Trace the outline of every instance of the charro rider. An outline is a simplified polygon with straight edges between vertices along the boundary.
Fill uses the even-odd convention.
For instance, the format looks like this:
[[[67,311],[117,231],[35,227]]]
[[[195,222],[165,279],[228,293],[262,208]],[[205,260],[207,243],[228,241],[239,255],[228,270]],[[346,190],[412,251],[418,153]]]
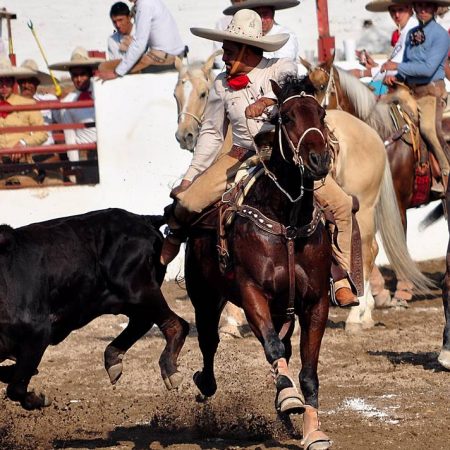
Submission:
[[[441,170],[442,192],[445,192],[448,182],[450,153],[442,133],[442,119],[447,100],[447,93],[444,80],[445,76],[445,66],[449,49],[449,36],[446,30],[434,20],[438,7],[450,5],[450,0],[444,0],[434,1],[412,2],[420,25],[410,30],[406,40],[406,46],[403,61],[399,63],[388,61],[382,65],[381,71],[398,70],[395,76],[386,75],[385,84],[391,85],[397,81],[404,82],[411,90],[417,102],[419,111],[419,125],[420,131],[428,147],[433,153],[438,161]],[[402,3],[412,3],[404,0],[397,0]]]
[[[263,51],[274,51],[282,46],[290,38],[287,34],[263,36],[260,16],[252,10],[242,9],[235,14],[226,31],[192,28],[193,34],[213,40],[223,41],[223,59],[227,71],[219,74],[214,83],[215,95],[209,98],[201,131],[191,164],[181,183],[171,194],[175,199],[169,214],[170,233],[165,239],[161,255],[161,262],[166,265],[176,256],[187,233],[187,226],[195,216],[208,206],[219,200],[244,160],[254,155],[253,138],[263,127],[263,122],[256,120],[246,120],[259,117],[266,109],[276,103],[275,96],[271,90],[270,80],[279,81],[288,75],[297,75],[297,65],[290,59],[268,59],[263,57]],[[333,211],[339,232],[338,237],[339,249],[336,248],[336,259],[348,274],[350,265],[351,217],[352,199],[329,177],[316,193],[321,204]],[[341,306],[350,306],[359,303],[351,289],[349,279],[344,278],[336,282],[336,298]],[[230,152],[221,156],[214,162],[222,145],[224,131],[230,122],[233,134],[233,146]]]

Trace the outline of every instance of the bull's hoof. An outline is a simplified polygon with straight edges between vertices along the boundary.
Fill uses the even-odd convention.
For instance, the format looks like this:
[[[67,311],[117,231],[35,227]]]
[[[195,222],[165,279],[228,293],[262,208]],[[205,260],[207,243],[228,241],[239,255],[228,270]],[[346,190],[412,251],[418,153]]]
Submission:
[[[438,362],[446,369],[450,370],[450,350],[442,349],[438,357]]]
[[[26,396],[21,402],[22,407],[27,410],[32,410],[50,406],[51,400],[44,394],[37,394],[32,391],[26,393]]]
[[[216,383],[214,379],[210,382],[205,381],[203,372],[199,371],[198,371],[193,375],[193,380],[196,385],[202,394],[207,397],[210,397],[214,395],[217,389],[217,387]]]
[[[181,383],[183,379],[183,375],[179,372],[175,372],[175,373],[167,377],[163,377],[163,380],[167,390],[171,390],[177,388]]]
[[[123,365],[120,361],[120,363],[114,365],[108,368],[107,371],[111,384],[114,385],[118,381],[122,374],[123,370]]]
[[[275,402],[276,408],[279,413],[286,414],[303,414],[305,411],[305,407],[303,398],[300,394],[295,387],[289,387],[281,390],[278,394]]]

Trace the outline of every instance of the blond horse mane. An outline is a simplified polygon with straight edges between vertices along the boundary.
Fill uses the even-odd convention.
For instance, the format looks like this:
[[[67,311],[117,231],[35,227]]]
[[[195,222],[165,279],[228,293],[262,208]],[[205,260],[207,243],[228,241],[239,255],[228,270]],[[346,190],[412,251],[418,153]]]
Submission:
[[[376,130],[381,137],[385,139],[391,135],[395,130],[389,112],[389,105],[385,103],[379,102],[374,94],[368,87],[346,71],[334,66],[332,67],[338,72],[340,84],[343,91],[355,108],[355,114],[360,119]]]

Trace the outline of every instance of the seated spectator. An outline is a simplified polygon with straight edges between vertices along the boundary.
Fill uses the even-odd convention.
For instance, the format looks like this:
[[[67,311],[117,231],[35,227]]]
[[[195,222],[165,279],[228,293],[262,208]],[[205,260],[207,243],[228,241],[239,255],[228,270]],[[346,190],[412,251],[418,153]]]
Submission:
[[[108,80],[123,76],[129,73],[156,72],[174,68],[175,56],[183,57],[185,53],[185,47],[182,42],[176,23],[171,13],[162,0],[129,0],[136,5],[136,30],[130,45],[121,59],[105,62],[100,65],[97,75],[101,80]]]
[[[8,155],[1,155],[0,162],[3,164],[34,163],[32,155],[23,153],[23,150],[28,146],[36,146],[41,145],[46,141],[48,134],[44,131],[35,131],[33,132],[21,132],[0,134],[0,148],[14,148],[15,152]],[[14,87],[17,77],[32,76],[35,74],[30,69],[12,67],[8,58],[0,58],[0,105],[24,105],[35,104],[34,100],[18,95],[14,93]],[[21,126],[37,126],[44,125],[44,120],[42,114],[38,111],[17,111],[13,112],[0,112],[0,127]],[[0,185],[6,185],[35,184],[39,181],[37,171],[27,170],[8,171],[7,174],[0,170]]]
[[[113,60],[122,59],[132,41],[135,32],[135,28],[132,19],[131,13],[129,7],[123,2],[118,2],[113,4],[110,11],[110,17],[116,31],[108,38],[107,46],[108,50],[108,59]]]
[[[89,57],[87,51],[81,47],[77,47],[73,52],[69,61],[61,62],[52,64],[48,67],[53,70],[64,71],[69,71],[75,90],[62,99],[62,102],[71,102],[85,100],[95,100],[92,78],[95,70],[104,59]],[[64,130],[66,144],[72,144],[95,143],[97,139],[95,124],[95,107],[79,108],[61,110],[61,123],[84,123],[92,125],[86,128]],[[96,183],[99,181],[98,174],[98,166],[94,167],[85,167],[81,173],[77,176],[77,183]],[[95,160],[97,157],[97,152],[92,150],[84,151],[73,150],[67,152],[69,160],[73,161],[86,160]]]

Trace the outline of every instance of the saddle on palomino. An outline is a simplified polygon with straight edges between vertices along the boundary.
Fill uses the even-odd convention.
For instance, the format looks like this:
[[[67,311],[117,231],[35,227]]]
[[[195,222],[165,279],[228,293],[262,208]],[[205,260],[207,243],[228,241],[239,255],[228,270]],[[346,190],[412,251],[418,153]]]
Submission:
[[[433,153],[428,150],[420,134],[420,130],[418,124],[418,116],[408,104],[415,101],[413,97],[409,95],[407,101],[405,98],[405,92],[402,88],[399,95],[393,94],[387,96],[387,102],[391,119],[396,131],[390,138],[385,141],[386,148],[400,139],[411,147],[414,156],[415,166],[413,196],[411,202],[411,206],[419,206],[429,202],[431,193],[432,179],[438,180],[441,175],[440,167]]]

